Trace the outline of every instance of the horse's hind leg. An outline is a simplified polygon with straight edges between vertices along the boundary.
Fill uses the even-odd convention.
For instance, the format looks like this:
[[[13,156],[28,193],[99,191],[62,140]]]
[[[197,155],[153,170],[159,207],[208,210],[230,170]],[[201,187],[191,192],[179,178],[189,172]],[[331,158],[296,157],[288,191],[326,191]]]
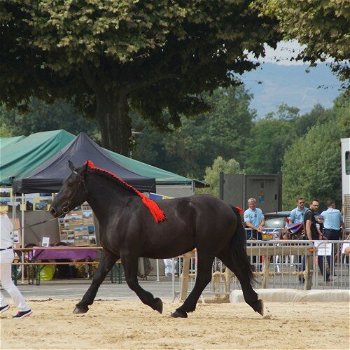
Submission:
[[[93,277],[92,283],[84,295],[82,299],[76,306],[73,313],[85,313],[89,310],[88,305],[92,304],[98,291],[99,287],[105,278],[108,272],[110,271],[114,264],[120,257],[104,250],[99,264],[97,269]]]
[[[189,295],[186,299],[182,306],[175,310],[175,312],[171,314],[172,317],[176,317],[187,318],[187,312],[192,312],[195,310],[198,300],[204,289],[208,284],[211,280],[212,274],[212,265],[215,257],[207,254],[204,254],[198,251],[197,277],[196,278],[195,284],[193,289]]]
[[[123,254],[121,258],[122,262],[124,268],[125,278],[128,285],[130,289],[134,291],[143,303],[149,306],[160,313],[162,313],[163,309],[163,304],[161,298],[156,298],[149,292],[144,290],[139,284],[137,277],[138,261],[138,257],[123,256]]]
[[[247,273],[250,269],[249,260],[245,261],[245,257],[241,256],[241,257],[235,259],[233,254],[230,248],[229,248],[219,254],[218,257],[236,276],[240,282],[244,298],[247,304],[251,306],[255,311],[263,315],[263,304],[262,300],[258,299],[258,295],[251,286],[251,282],[250,273]]]

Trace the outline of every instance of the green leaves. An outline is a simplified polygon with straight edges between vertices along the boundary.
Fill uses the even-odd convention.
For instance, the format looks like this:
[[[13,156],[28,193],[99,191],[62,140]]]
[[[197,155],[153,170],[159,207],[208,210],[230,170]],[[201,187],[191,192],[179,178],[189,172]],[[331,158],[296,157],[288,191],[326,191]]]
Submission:
[[[297,140],[285,154],[283,164],[283,204],[285,208],[291,207],[294,205],[296,197],[300,195],[308,199],[317,198],[324,204],[328,198],[333,198],[341,203],[341,189],[340,138],[348,137],[350,133],[350,106],[346,96],[341,96],[337,100],[333,109],[327,111],[327,119],[321,120],[315,124],[305,136]],[[344,122],[346,118],[348,126],[344,128]]]
[[[204,179],[205,183],[209,184],[211,188],[205,188],[202,192],[208,193],[218,197],[219,195],[220,177],[220,173],[229,174],[243,174],[244,172],[240,167],[239,163],[234,159],[230,159],[226,161],[219,155],[214,161],[212,166],[206,168],[205,173]]]
[[[80,112],[91,115],[91,109],[95,107],[95,114],[103,130],[108,123],[101,122],[113,113],[113,109],[121,107],[112,99],[116,92],[124,96],[123,104],[135,105],[144,118],[150,119],[154,124],[163,125],[162,111],[169,109],[172,125],[179,125],[181,115],[189,116],[204,111],[205,106],[197,96],[205,92],[210,92],[221,86],[225,87],[235,83],[227,72],[232,71],[240,73],[254,68],[254,63],[248,60],[245,52],[252,52],[254,56],[263,53],[263,43],[275,44],[280,36],[275,29],[275,20],[268,15],[260,15],[257,10],[248,6],[255,1],[225,0],[214,1],[142,0],[65,0],[59,1],[47,0],[29,1],[9,0],[0,4],[0,17],[6,21],[0,32],[0,73],[3,78],[0,83],[0,100],[13,105],[34,96],[50,101],[55,97],[69,98],[74,95],[90,103],[81,103],[76,99],[76,106],[90,106]],[[126,149],[125,145],[109,144],[109,140],[116,140],[108,129],[103,131],[105,146],[117,151]],[[100,108],[107,93],[112,104]],[[128,115],[120,116],[119,123],[128,125]],[[26,77],[19,84],[19,77]]]
[[[340,73],[344,80],[348,80],[349,87],[350,73],[350,2],[342,0],[307,1],[303,0],[258,0],[257,2],[260,6],[261,13],[268,14],[274,16],[278,19],[280,30],[285,39],[295,39],[301,44],[306,45],[299,58],[313,63],[318,60],[324,60],[328,57],[332,57],[337,64],[333,64],[334,69]]]

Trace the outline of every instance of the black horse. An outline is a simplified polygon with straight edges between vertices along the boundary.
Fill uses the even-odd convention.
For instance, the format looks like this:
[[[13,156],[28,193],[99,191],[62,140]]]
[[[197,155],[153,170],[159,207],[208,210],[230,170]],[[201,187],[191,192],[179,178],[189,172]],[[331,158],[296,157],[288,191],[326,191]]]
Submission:
[[[172,313],[173,317],[187,317],[187,313],[195,310],[197,302],[203,290],[211,280],[211,271],[214,258],[218,257],[237,277],[241,284],[245,300],[255,311],[263,315],[263,303],[251,286],[253,276],[245,248],[245,232],[237,209],[229,206],[219,199],[206,195],[164,200],[158,204],[152,201],[115,175],[103,169],[95,167],[91,161],[87,161],[85,165],[77,169],[69,162],[72,173],[66,180],[52,203],[50,211],[54,217],[58,217],[87,201],[92,208],[98,220],[100,229],[100,240],[103,251],[101,260],[90,287],[75,308],[73,313],[86,313],[93,302],[100,285],[117,260],[121,258],[127,284],[136,293],[143,303],[162,314],[163,302],[139,286],[137,276],[138,258],[143,257],[159,259],[178,256],[197,248],[198,270],[195,286],[183,304]]]

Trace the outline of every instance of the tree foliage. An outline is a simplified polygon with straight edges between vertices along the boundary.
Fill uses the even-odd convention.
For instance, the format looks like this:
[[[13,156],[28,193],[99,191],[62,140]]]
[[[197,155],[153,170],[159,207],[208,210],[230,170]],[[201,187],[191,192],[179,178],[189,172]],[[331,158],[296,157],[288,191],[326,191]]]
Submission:
[[[9,110],[3,106],[0,107],[0,123],[6,131],[6,136],[16,136],[23,135],[27,136],[33,133],[44,131],[63,129],[76,135],[80,132],[83,131],[89,134],[89,136],[98,141],[100,137],[95,121],[88,120],[74,110],[71,104],[57,99],[53,104],[48,104],[35,98],[30,99],[26,113],[21,112],[16,109]]]
[[[219,195],[220,177],[220,173],[229,174],[243,174],[244,172],[240,167],[239,163],[234,159],[229,159],[227,162],[223,157],[219,156],[214,161],[211,167],[207,167],[205,171],[204,181],[211,187],[197,190],[198,193],[207,193],[218,197]]]
[[[279,117],[271,113],[264,118],[255,122],[248,142],[246,146],[244,167],[248,175],[249,174],[276,174],[281,173],[281,169],[283,157],[286,150],[294,141],[296,136],[292,121],[291,115],[287,119],[285,114],[281,115],[285,117]],[[285,106],[281,106],[280,111],[285,113],[288,108]],[[290,109],[294,113],[298,113],[298,110]],[[296,118],[297,114],[293,114],[293,118]]]
[[[300,195],[309,200],[313,198],[319,198],[324,204],[329,197],[341,202],[341,175],[340,138],[349,137],[350,133],[350,104],[348,100],[345,96],[341,96],[336,101],[327,121],[315,124],[305,136],[297,140],[289,150],[284,154],[283,171],[283,204],[285,208],[291,208],[295,203],[295,198]]]
[[[301,44],[306,45],[303,51],[299,56],[300,59],[314,63],[318,60],[324,61],[331,56],[335,61],[332,65],[335,70],[340,71],[343,78],[348,80],[350,86],[350,2],[346,0],[313,0],[309,1],[301,0],[259,0],[262,7],[262,13],[276,16],[279,23],[279,28],[285,39],[295,39]]]
[[[235,158],[238,162],[242,162],[244,158],[243,152],[246,142],[249,138],[252,121],[255,117],[255,112],[249,108],[251,97],[242,86],[224,89],[219,87],[212,95],[201,96],[210,107],[210,112],[191,118],[182,118],[182,127],[167,134],[161,134],[153,127],[139,119],[135,119],[134,125],[136,130],[143,132],[136,140],[135,158],[177,173],[197,178],[202,178],[206,167],[210,166],[219,155],[226,159]]]
[[[242,73],[253,68],[256,64],[248,58],[248,52],[256,56],[264,53],[264,42],[274,47],[281,35],[275,31],[276,21],[269,15],[262,15],[250,5],[255,1],[229,0],[210,1],[148,0],[137,1],[133,0],[107,1],[97,0],[66,0],[62,1],[42,0],[34,1],[9,0],[0,4],[0,44],[2,49],[0,53],[0,101],[15,107],[20,102],[27,104],[31,95],[49,102],[56,98],[75,98],[76,107],[86,115],[93,115],[100,125],[103,146],[127,155],[131,133],[131,121],[128,113],[131,106],[145,118],[149,119],[160,128],[166,129],[169,125],[180,126],[181,115],[193,115],[205,111],[207,106],[198,95],[204,91],[212,91],[219,86],[228,86],[235,83],[230,72]],[[168,109],[169,120],[163,119],[163,112]]]

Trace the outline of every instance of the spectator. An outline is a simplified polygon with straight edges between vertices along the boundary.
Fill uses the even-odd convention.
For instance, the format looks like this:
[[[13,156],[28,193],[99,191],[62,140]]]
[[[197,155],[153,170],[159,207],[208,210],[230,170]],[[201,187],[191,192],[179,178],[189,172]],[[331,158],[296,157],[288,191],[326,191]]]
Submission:
[[[173,260],[171,259],[163,259],[165,268],[165,276],[170,276],[175,272],[173,268]]]
[[[0,240],[0,279],[2,286],[8,293],[11,297],[16,305],[18,309],[17,314],[12,318],[20,319],[30,315],[32,312],[19,290],[13,282],[11,276],[12,266],[12,262],[14,258],[13,243],[13,226],[5,211],[0,211],[0,233],[1,231]],[[0,291],[0,313],[7,311],[9,307],[2,293]]]
[[[324,211],[320,214],[319,219],[323,224],[324,229],[323,232],[324,237],[329,240],[340,240],[342,231],[345,227],[343,219],[341,213],[338,209],[335,209],[335,200],[327,200],[327,207],[328,209]],[[331,272],[334,276],[334,260],[335,250],[332,243],[332,252],[331,256],[326,257],[331,270]]]
[[[297,200],[297,207],[292,210],[289,217],[288,218],[289,224],[299,223],[303,223],[304,221],[304,216],[308,208],[305,207],[305,201],[303,197],[299,197]]]
[[[249,199],[248,200],[248,207],[249,207],[244,213],[244,220],[246,227],[252,229],[252,239],[261,240],[262,238],[263,226],[264,228],[265,221],[263,213],[261,209],[256,207],[256,200],[255,198],[251,198]]]
[[[341,213],[338,209],[335,209],[335,200],[327,200],[327,210],[322,212],[318,218],[323,222],[324,231],[323,233],[326,238],[330,240],[340,240],[341,236],[342,229],[345,230],[345,225]]]
[[[322,235],[321,233],[316,226],[317,222],[315,217],[315,213],[317,213],[319,206],[319,200],[315,199],[311,201],[309,210],[307,210],[304,216],[304,222],[306,239],[311,240],[309,241],[316,240],[320,240],[322,239]],[[325,268],[324,264],[323,263],[323,256],[318,256],[318,265],[323,276],[325,281],[329,281],[329,273]],[[305,259],[303,262],[303,270],[305,270]]]
[[[247,228],[251,229],[252,231],[250,239],[255,240],[262,240],[263,226],[264,228],[265,221],[264,216],[261,209],[256,207],[256,200],[255,198],[252,198],[248,199],[248,207],[249,207],[244,213],[244,222]],[[257,260],[257,256],[253,256],[252,264],[256,264]],[[256,269],[256,266],[253,265],[253,269],[257,270]],[[261,266],[259,266],[259,270],[261,270]],[[260,262],[260,258],[259,256],[259,260]]]

